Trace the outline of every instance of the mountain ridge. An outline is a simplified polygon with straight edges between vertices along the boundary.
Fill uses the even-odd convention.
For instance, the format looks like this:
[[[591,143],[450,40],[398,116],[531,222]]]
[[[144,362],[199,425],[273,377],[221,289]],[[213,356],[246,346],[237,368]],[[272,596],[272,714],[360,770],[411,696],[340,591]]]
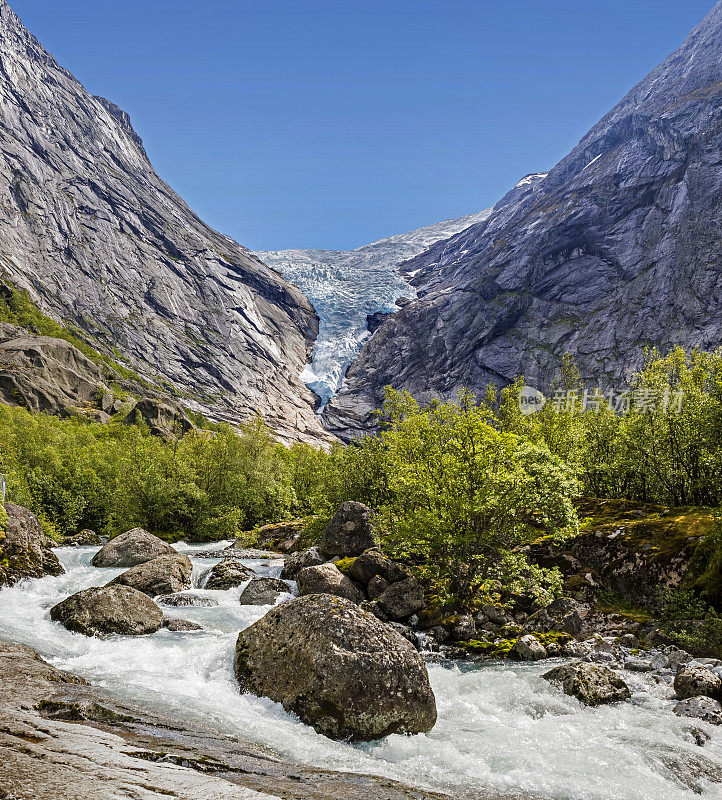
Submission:
[[[718,3],[676,51],[646,76],[544,178],[529,186],[517,186],[500,201],[486,221],[434,246],[404,266],[419,297],[383,323],[348,370],[345,386],[326,408],[323,419],[329,429],[347,439],[372,428],[371,412],[381,404],[385,385],[407,389],[422,401],[434,396],[451,397],[462,385],[481,392],[488,382],[505,385],[522,373],[530,383],[546,389],[552,381],[566,352],[573,353],[585,380],[604,387],[624,386],[628,371],[639,366],[645,344],[665,349],[676,344],[714,348],[722,342],[722,280],[720,276],[722,212],[722,3]]]
[[[234,240],[209,228],[155,172],[128,115],[111,101],[90,95],[74,77],[58,63],[26,29],[5,0],[0,2],[0,275],[17,287],[25,290],[45,313],[76,328],[98,349],[127,359],[145,378],[172,391],[189,406],[212,417],[236,423],[260,413],[282,440],[329,441],[314,413],[314,398],[300,378],[318,331],[318,316],[302,293]]]

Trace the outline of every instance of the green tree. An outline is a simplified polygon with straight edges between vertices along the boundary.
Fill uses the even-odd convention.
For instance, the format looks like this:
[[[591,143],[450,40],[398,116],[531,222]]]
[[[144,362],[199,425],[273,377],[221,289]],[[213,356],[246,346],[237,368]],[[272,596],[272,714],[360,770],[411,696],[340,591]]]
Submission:
[[[390,500],[380,509],[387,542],[397,553],[418,562],[442,593],[463,598],[470,596],[482,582],[510,569],[510,551],[543,534],[566,535],[575,530],[577,522],[572,500],[576,487],[573,474],[546,446],[529,442],[517,434],[497,430],[493,411],[486,402],[477,403],[472,392],[460,391],[457,402],[436,402],[423,409],[407,394],[389,390],[385,406],[389,425],[381,435],[386,454]],[[516,570],[524,569],[524,559],[519,557]]]

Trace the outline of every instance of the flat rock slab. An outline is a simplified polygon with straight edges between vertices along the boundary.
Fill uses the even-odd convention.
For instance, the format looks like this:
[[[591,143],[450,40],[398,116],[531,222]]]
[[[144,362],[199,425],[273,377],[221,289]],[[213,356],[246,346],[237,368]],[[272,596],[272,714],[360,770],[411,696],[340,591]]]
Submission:
[[[108,694],[77,677],[49,666],[31,648],[0,641],[0,758],[3,764],[0,796],[20,800],[88,800],[92,798],[143,798],[149,800],[266,800],[277,797],[286,800],[450,800],[449,796],[409,788],[393,781],[372,776],[328,771],[285,763],[254,744],[219,735],[181,720],[151,715],[139,707],[117,702]]]

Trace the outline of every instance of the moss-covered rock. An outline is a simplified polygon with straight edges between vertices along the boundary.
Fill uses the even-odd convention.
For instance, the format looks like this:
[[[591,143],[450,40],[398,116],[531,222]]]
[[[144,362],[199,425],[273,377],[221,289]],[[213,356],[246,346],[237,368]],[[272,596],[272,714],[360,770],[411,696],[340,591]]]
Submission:
[[[415,733],[431,730],[436,720],[436,704],[423,661],[410,642],[390,627],[348,600],[328,595],[312,595],[285,603],[273,609],[260,620],[240,633],[236,647],[235,670],[241,688],[281,703],[322,734],[336,739],[373,740],[394,733]]]
[[[25,578],[38,578],[47,575],[60,575],[65,571],[51,549],[52,543],[44,533],[37,517],[27,509],[12,503],[6,503],[4,507],[3,525],[0,529],[0,586],[13,584]]]

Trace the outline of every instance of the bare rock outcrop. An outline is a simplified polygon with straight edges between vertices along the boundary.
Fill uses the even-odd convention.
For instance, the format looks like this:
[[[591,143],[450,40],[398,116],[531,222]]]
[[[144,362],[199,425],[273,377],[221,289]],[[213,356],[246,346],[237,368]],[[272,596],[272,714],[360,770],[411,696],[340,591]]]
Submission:
[[[318,316],[302,293],[238,243],[206,226],[155,172],[127,114],[110,101],[91,95],[25,28],[5,0],[0,0],[0,190],[4,204],[0,217],[1,273],[29,294],[45,313],[78,329],[95,347],[109,354],[118,351],[152,384],[169,384],[217,418],[238,421],[259,412],[282,439],[328,440],[314,413],[315,398],[300,378],[318,331]]]

